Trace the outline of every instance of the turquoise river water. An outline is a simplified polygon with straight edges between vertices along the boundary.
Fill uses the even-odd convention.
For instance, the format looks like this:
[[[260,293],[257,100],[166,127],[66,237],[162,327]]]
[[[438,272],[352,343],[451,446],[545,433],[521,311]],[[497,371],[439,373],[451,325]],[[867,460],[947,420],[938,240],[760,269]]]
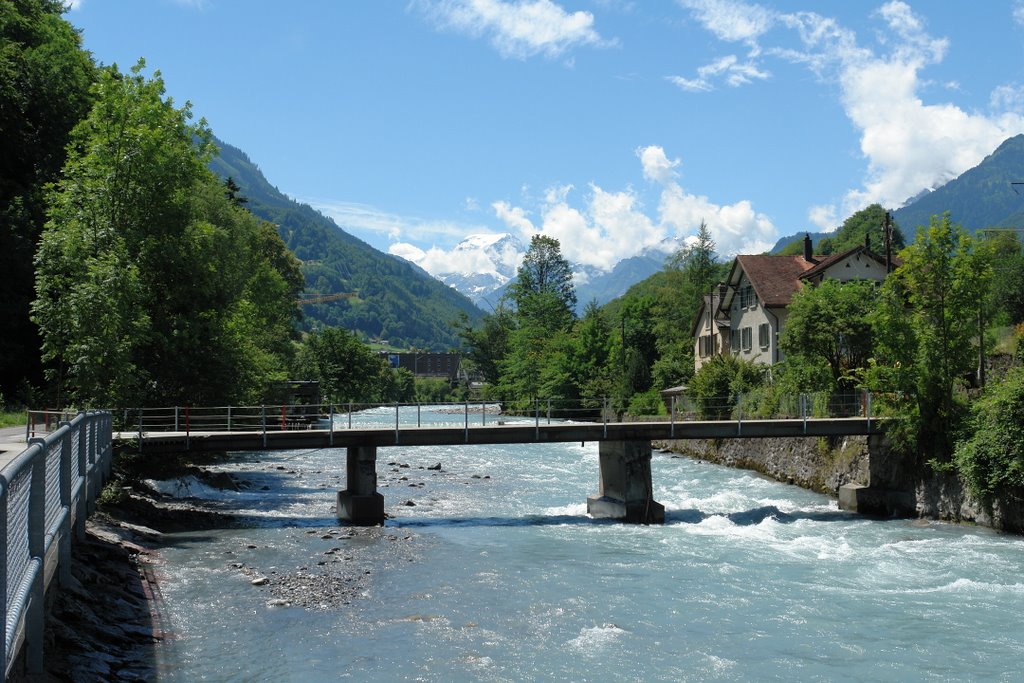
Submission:
[[[163,483],[185,495],[208,497],[248,519],[244,528],[172,535],[158,569],[170,638],[158,647],[160,681],[762,681],[904,681],[1021,680],[1024,657],[1024,539],[939,523],[870,520],[840,512],[832,499],[742,472],[665,454],[654,454],[654,496],[668,511],[664,526],[631,526],[588,518],[584,499],[598,488],[597,443],[512,446],[389,448],[378,451],[378,473],[389,519],[383,528],[346,529],[334,520],[334,491],[344,487],[344,450],[241,454],[219,467],[249,483],[242,492],[213,491],[193,482]],[[299,586],[285,599],[275,589]],[[270,579],[267,585],[252,585],[258,575]]]

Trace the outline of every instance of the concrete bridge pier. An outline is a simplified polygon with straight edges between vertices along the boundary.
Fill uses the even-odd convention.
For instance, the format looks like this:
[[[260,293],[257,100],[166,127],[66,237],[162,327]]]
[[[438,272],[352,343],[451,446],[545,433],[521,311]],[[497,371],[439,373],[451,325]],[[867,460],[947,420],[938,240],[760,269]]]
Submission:
[[[377,491],[376,446],[348,447],[346,455],[347,463],[347,489],[337,492],[337,515],[339,519],[360,525],[370,525],[383,524],[385,517],[383,495]]]
[[[600,481],[598,494],[587,498],[587,512],[595,518],[609,518],[620,519],[627,523],[638,523],[647,524],[664,522],[664,506],[653,500],[651,465],[652,449],[649,441],[606,441],[599,444]]]

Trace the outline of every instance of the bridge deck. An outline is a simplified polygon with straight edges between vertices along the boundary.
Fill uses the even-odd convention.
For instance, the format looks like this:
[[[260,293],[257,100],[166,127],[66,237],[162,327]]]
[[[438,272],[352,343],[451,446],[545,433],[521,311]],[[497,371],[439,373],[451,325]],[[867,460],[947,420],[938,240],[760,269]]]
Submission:
[[[646,441],[677,439],[742,438],[867,435],[881,433],[880,422],[873,418],[848,418],[711,421],[613,423],[594,423],[578,422],[547,424],[518,423],[463,427],[423,427],[335,429],[318,429],[287,431],[171,432],[124,432],[114,434],[115,444],[122,448],[137,449],[145,453],[164,453],[190,451],[231,451],[284,450],[335,447],[377,447],[482,444],[519,444],[555,442]]]

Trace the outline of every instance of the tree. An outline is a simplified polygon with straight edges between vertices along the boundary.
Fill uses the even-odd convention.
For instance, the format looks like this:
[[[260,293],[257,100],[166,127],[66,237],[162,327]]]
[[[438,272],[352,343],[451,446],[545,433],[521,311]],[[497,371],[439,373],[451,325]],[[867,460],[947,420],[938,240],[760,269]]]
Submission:
[[[510,335],[515,326],[513,314],[504,306],[500,304],[492,313],[484,316],[479,326],[475,328],[471,327],[467,316],[463,316],[456,324],[466,350],[466,357],[472,366],[481,376],[483,381],[491,385],[497,385],[500,380],[500,363],[508,353]]]
[[[562,324],[572,320],[577,301],[571,268],[565,258],[561,255],[560,244],[557,239],[542,235],[534,235],[523,261],[518,270],[516,278],[510,289],[510,295],[520,313],[530,316],[540,314],[559,314]],[[548,299],[537,304],[533,302],[544,298]]]
[[[876,302],[876,285],[867,281],[853,281],[844,283],[827,278],[819,286],[806,286],[794,296],[788,308],[786,323],[779,340],[781,350],[785,353],[787,365],[802,376],[794,383],[799,391],[836,390],[851,390],[856,383],[855,372],[864,369],[873,350],[873,338],[870,316]],[[813,385],[807,381],[814,375],[806,370],[816,366],[825,366],[829,372],[829,386]]]
[[[407,381],[401,378],[389,379],[391,370],[383,360],[375,354],[352,333],[340,328],[325,328],[308,334],[297,353],[293,370],[294,375],[305,380],[314,380],[320,382],[321,394],[326,401],[334,403],[375,403],[393,399],[393,384],[398,384],[403,391],[408,388]]]
[[[55,0],[20,0],[16,2],[0,2],[0,135],[3,151],[0,155],[0,268],[0,317],[4,322],[4,331],[0,338],[0,395],[28,402],[27,385],[42,383],[39,332],[30,319],[30,304],[34,296],[33,258],[46,217],[46,184],[56,181],[63,165],[70,131],[87,113],[91,104],[90,87],[96,73],[90,54],[82,48],[79,33],[61,17],[65,3]]]
[[[717,257],[714,251],[716,246],[706,222],[702,220],[698,229],[695,241],[690,245],[682,247],[671,256],[667,264],[668,268],[684,272],[689,283],[702,295],[709,292],[711,287],[717,280],[718,270],[717,265]]]
[[[947,212],[943,217],[933,217],[929,227],[918,231],[916,242],[899,253],[902,263],[887,279],[882,288],[882,300],[872,319],[877,348],[876,358],[867,375],[870,388],[888,392],[900,392],[913,398],[912,404],[897,408],[910,419],[910,427],[919,453],[942,461],[952,454],[952,433],[964,413],[956,400],[956,390],[977,366],[980,343],[984,343],[984,335],[979,334],[979,322],[991,283],[991,267],[984,251],[976,249],[975,241],[951,221]]]
[[[182,404],[226,401],[257,397],[270,380],[284,378],[301,279],[296,261],[288,254],[273,229],[226,199],[222,187],[206,166],[213,151],[206,123],[190,124],[190,105],[177,109],[165,95],[159,72],[147,81],[141,60],[127,76],[110,67],[102,72],[94,88],[95,106],[73,132],[62,180],[52,189],[48,218],[36,257],[36,297],[32,312],[43,336],[42,351],[64,400],[83,405],[119,406],[167,403]]]
[[[1008,230],[988,230],[979,232],[983,246],[991,256],[994,277],[991,298],[989,305],[994,320],[1013,325],[1024,322],[1024,252],[1016,233]]]

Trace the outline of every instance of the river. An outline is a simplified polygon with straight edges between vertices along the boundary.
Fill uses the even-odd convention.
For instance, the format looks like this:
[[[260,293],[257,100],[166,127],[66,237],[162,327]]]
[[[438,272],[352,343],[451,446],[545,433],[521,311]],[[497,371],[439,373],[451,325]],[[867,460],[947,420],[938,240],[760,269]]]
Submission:
[[[390,518],[384,527],[348,529],[333,519],[334,491],[344,487],[344,450],[237,454],[219,467],[248,483],[241,492],[211,490],[193,482],[181,494],[207,497],[247,518],[245,528],[170,535],[159,567],[165,623],[173,635],[158,647],[160,681],[481,681],[1018,680],[1024,647],[1024,539],[979,529],[907,520],[875,521],[840,512],[833,499],[747,473],[659,453],[652,464],[655,498],[667,507],[664,526],[631,526],[588,518],[584,500],[598,489],[597,443],[505,446],[392,448],[378,450],[379,484]]]

